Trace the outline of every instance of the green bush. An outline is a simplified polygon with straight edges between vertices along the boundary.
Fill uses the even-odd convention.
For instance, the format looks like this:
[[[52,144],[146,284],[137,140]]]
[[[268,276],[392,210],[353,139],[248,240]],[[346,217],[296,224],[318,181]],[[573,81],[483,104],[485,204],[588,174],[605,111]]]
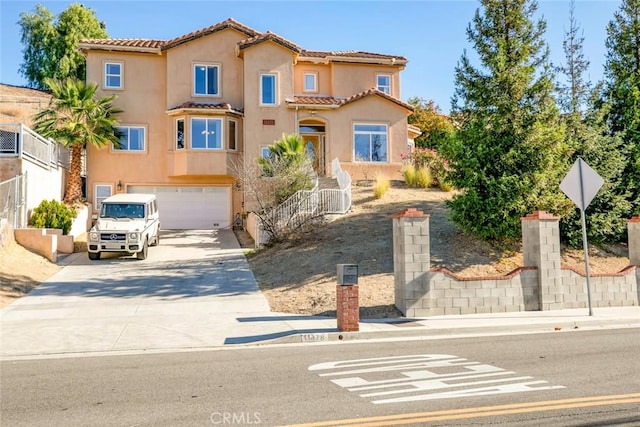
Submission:
[[[68,234],[72,225],[72,221],[77,215],[76,211],[62,202],[54,200],[43,200],[38,207],[33,210],[31,217],[28,224],[37,228],[43,228],[62,229],[64,235]]]

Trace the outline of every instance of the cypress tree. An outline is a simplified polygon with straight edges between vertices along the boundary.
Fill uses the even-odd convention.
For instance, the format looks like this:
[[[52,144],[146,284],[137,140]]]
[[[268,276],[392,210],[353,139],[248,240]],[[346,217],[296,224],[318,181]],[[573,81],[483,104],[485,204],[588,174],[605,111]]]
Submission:
[[[569,212],[570,204],[557,187],[567,169],[567,155],[554,94],[554,73],[548,58],[549,52],[543,37],[546,27],[545,20],[532,21],[538,5],[535,0],[481,0],[481,4],[467,30],[468,39],[476,50],[480,66],[474,66],[465,50],[456,68],[455,75],[456,88],[452,103],[452,116],[458,127],[454,140],[444,151],[452,169],[451,182],[463,191],[451,201],[452,219],[464,229],[487,239],[517,239],[520,235],[520,218],[534,210],[543,209],[558,214]]]

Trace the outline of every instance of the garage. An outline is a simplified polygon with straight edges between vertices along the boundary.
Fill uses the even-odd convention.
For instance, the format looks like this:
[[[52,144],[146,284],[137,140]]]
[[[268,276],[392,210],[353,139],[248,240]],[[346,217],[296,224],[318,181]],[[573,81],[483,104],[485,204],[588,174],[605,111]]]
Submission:
[[[148,193],[156,195],[160,214],[161,229],[214,229],[231,227],[231,187],[161,186],[132,186],[127,188],[128,193]]]

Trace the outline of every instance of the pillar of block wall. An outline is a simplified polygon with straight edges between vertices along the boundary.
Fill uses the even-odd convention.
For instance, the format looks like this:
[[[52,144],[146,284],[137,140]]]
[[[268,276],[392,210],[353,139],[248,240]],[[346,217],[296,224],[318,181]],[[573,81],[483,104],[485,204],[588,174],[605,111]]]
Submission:
[[[627,224],[628,228],[628,241],[629,257],[630,265],[640,266],[640,214],[630,219]]]
[[[561,277],[561,257],[559,223],[560,218],[543,211],[536,211],[522,218],[522,237],[524,266],[535,266],[538,270],[539,302],[541,311],[563,309],[563,295]]]
[[[394,266],[395,306],[406,316],[423,316],[428,314],[430,300],[428,296],[429,290],[430,252],[429,215],[414,208],[409,208],[393,216],[393,246]],[[416,308],[415,304],[422,304]]]

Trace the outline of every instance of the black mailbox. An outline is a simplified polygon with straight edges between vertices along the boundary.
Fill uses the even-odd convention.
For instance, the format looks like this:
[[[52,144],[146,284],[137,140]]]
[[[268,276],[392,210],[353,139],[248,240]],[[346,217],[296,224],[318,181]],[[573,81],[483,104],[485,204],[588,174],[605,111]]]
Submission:
[[[337,281],[339,285],[358,285],[358,264],[337,264]]]

